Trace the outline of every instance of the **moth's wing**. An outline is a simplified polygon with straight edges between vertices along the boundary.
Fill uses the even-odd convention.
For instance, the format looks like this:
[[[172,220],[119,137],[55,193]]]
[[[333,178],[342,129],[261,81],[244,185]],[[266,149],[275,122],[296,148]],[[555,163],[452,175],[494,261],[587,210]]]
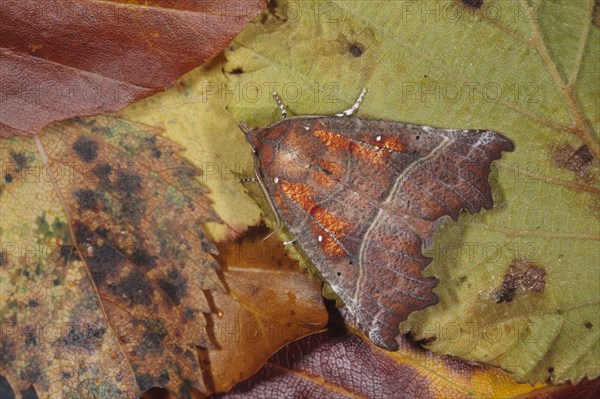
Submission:
[[[391,150],[393,154],[391,164],[399,163],[403,156],[416,155],[416,160],[407,168],[402,168],[395,182],[396,192],[395,198],[392,202],[410,214],[423,219],[433,221],[447,215],[456,220],[461,210],[465,209],[474,214],[482,208],[491,208],[493,204],[490,185],[488,179],[492,161],[501,158],[501,151],[512,151],[514,147],[511,141],[497,132],[488,130],[466,130],[442,129],[399,122],[367,121],[358,119],[326,118],[319,123],[325,131],[338,132],[349,140],[353,140],[363,146]]]
[[[455,219],[463,208],[475,213],[482,207],[492,207],[491,191],[488,179],[491,162],[499,157],[502,150],[511,150],[512,143],[497,133],[488,131],[452,131],[412,125],[354,119],[323,118],[310,121],[296,121],[288,126],[289,132],[270,153],[272,158],[264,172],[268,191],[272,194],[279,213],[295,238],[334,290],[344,302],[361,327],[377,345],[393,350],[397,348],[395,338],[399,332],[399,325],[411,312],[436,303],[437,297],[431,292],[436,279],[422,277],[421,271],[431,260],[422,254],[423,244],[430,241],[441,217],[448,215]]]

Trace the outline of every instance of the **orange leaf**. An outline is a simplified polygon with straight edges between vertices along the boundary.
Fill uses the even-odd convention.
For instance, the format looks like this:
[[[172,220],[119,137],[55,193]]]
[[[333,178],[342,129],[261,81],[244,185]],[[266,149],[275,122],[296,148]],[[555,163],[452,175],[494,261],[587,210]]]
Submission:
[[[213,317],[213,333],[218,346],[213,349],[200,349],[201,355],[206,362],[203,366],[210,369],[213,391],[225,391],[256,373],[268,358],[276,351],[289,342],[323,329],[327,320],[327,315],[321,295],[320,282],[299,269],[296,262],[285,257],[281,242],[274,238],[262,241],[268,232],[263,228],[254,228],[242,238],[232,243],[219,247],[220,261],[223,268],[223,278],[229,294],[214,292],[212,297],[221,317]]]

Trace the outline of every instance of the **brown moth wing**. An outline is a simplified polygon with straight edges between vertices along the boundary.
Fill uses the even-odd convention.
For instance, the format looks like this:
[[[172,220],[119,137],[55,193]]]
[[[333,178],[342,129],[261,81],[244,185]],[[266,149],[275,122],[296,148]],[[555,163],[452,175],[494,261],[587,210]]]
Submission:
[[[437,280],[421,276],[421,271],[432,260],[422,254],[422,248],[431,244],[432,236],[442,217],[449,216],[455,221],[462,208],[473,213],[493,205],[488,178],[492,161],[501,157],[501,152],[514,150],[511,141],[496,132],[483,130],[448,130],[397,122],[369,121],[353,118],[325,117],[295,117],[283,120],[264,129],[250,132],[247,138],[257,151],[266,188],[282,220],[332,288],[344,302],[361,327],[374,343],[389,350],[397,350],[395,338],[399,333],[399,324],[413,311],[424,308],[437,302],[437,296],[431,291]]]

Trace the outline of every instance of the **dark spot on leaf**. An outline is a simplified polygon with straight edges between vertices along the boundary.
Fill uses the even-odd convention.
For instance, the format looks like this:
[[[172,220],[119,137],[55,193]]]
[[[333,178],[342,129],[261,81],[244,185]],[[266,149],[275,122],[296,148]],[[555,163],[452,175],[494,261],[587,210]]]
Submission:
[[[184,315],[186,319],[191,320],[195,319],[195,314],[194,310],[188,307],[186,307],[184,311]]]
[[[459,278],[459,282],[461,283],[465,283],[463,282],[467,281],[467,276],[462,276]]]
[[[25,343],[27,347],[29,347],[37,345],[37,336],[35,330],[36,329],[29,326],[26,326],[23,330],[23,334],[25,339]]]
[[[483,0],[460,0],[464,5],[473,9],[478,9],[482,7],[484,2]]]
[[[70,327],[68,332],[62,341],[64,345],[84,348],[90,350],[98,349],[101,344],[102,339],[107,329],[103,327],[98,327],[91,325],[85,325],[72,324]]]
[[[182,299],[187,293],[187,280],[175,269],[171,269],[167,275],[167,279],[162,279],[158,281],[158,284],[161,289],[174,304],[179,305]]]
[[[595,27],[600,28],[600,0],[595,0],[593,9],[592,14],[592,22]]]
[[[14,351],[15,346],[14,341],[7,336],[2,338],[0,341],[0,359],[3,359],[4,362],[8,364],[15,360],[15,349]],[[16,325],[16,319],[14,323]]]
[[[158,381],[161,386],[166,386],[170,379],[169,373],[166,371],[165,371],[159,376]]]
[[[553,373],[554,371],[554,367],[550,367],[546,370],[550,373]]]
[[[9,173],[5,174],[4,178],[5,182],[11,184],[13,180],[13,176]]]
[[[140,390],[142,391],[146,391],[153,387],[153,381],[152,377],[149,376],[144,374],[136,374],[136,380]]]
[[[8,263],[7,257],[4,252],[1,252],[0,250],[0,266],[2,266]]]
[[[135,197],[126,197],[122,202],[120,208],[120,215],[122,219],[136,223],[144,214],[146,210],[146,205],[145,201]]]
[[[160,158],[162,156],[162,152],[158,148],[154,148],[152,151],[152,153],[153,157],[158,158]]]
[[[270,14],[274,15],[277,7],[279,5],[277,0],[268,0],[267,3],[267,9]]]
[[[88,242],[93,238],[94,234],[93,232],[89,230],[86,226],[80,223],[76,222],[74,226],[74,233],[76,242],[80,244],[83,244]]]
[[[79,255],[75,249],[72,245],[61,245],[60,249],[59,250],[59,256],[64,262],[68,263],[80,259]]]
[[[496,303],[507,302],[511,302],[516,294],[519,288],[525,291],[530,291],[536,293],[542,293],[545,288],[545,283],[546,271],[542,268],[526,258],[514,258],[505,275],[500,289],[495,293]]]
[[[94,161],[97,157],[98,153],[98,144],[96,141],[82,135],[73,145],[73,149],[81,159],[87,163]]]
[[[97,227],[94,231],[95,234],[103,238],[108,239],[109,230],[107,228],[103,227]]]
[[[119,173],[116,184],[116,188],[121,196],[129,196],[137,193],[141,188],[141,178],[139,175],[126,173]]]
[[[175,169],[173,173],[175,176],[184,178],[187,177],[192,177],[200,175],[197,169],[190,167],[180,167],[176,169]]]
[[[108,178],[110,175],[112,171],[112,169],[110,165],[106,163],[104,163],[96,166],[92,169],[92,173],[96,176],[97,176],[101,183],[105,183],[108,182]]]
[[[420,137],[418,134],[416,137],[416,140],[419,140],[420,138]]]
[[[39,358],[33,358],[29,364],[27,364],[20,374],[21,379],[32,382],[40,380],[42,374],[39,362]],[[35,396],[28,396],[31,398],[38,398],[36,393],[34,389],[32,393]],[[25,398],[25,392],[22,397]]]
[[[39,306],[39,302],[33,299],[30,299],[28,302],[28,307],[30,307],[34,308]]]
[[[584,323],[584,327],[588,329],[590,329],[594,326],[593,325],[590,321],[585,321]]]
[[[19,171],[24,170],[27,165],[27,159],[24,153],[18,153],[11,151],[10,155],[12,159],[16,166],[16,170]]]
[[[148,253],[145,248],[138,248],[133,251],[131,256],[131,260],[137,265],[142,266],[148,268],[154,267],[156,264],[156,258]]]
[[[244,72],[242,68],[240,67],[236,68],[234,68],[231,73],[236,75],[238,74],[242,74]]]
[[[88,189],[79,189],[74,192],[74,195],[80,209],[83,210],[97,210],[98,206],[98,196],[96,192]]]
[[[100,284],[106,281],[108,275],[117,270],[117,266],[124,258],[120,251],[119,251],[107,242],[103,242],[100,246],[91,248],[91,255],[86,260],[96,284]]]
[[[115,284],[109,284],[108,289],[115,294],[120,296],[129,301],[131,305],[140,305],[149,306],[152,302],[152,288],[148,282],[144,274],[143,274],[138,270],[133,270],[121,281]]]
[[[552,147],[551,154],[552,161],[555,167],[569,170],[576,173],[580,180],[591,181],[592,177],[588,170],[594,158],[587,145],[583,145],[576,149],[569,144]]]
[[[362,55],[364,52],[364,47],[359,43],[355,42],[349,44],[349,51],[352,56],[357,58],[362,56]]]
[[[144,322],[146,329],[143,335],[143,343],[144,349],[149,350],[155,352],[161,348],[163,339],[168,335],[167,329],[161,320],[155,319],[149,319]]]
[[[336,276],[341,276],[342,273],[340,272],[335,273],[338,275]]]

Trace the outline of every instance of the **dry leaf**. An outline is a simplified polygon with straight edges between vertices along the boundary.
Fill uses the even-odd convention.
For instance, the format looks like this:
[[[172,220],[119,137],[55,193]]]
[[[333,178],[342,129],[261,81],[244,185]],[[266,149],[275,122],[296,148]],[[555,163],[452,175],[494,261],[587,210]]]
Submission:
[[[206,362],[202,366],[210,370],[211,383],[207,382],[210,390],[219,392],[231,389],[235,384],[248,378],[256,373],[270,356],[287,343],[323,329],[327,320],[327,313],[323,304],[320,283],[300,270],[297,263],[284,255],[282,243],[274,238],[262,241],[268,232],[263,227],[250,230],[243,238],[234,242],[219,246],[219,262],[223,268],[223,280],[228,290],[228,295],[217,291],[212,296],[218,317],[212,316],[212,328],[217,348],[200,349]]]
[[[194,178],[199,172],[177,155],[181,148],[159,136],[150,127],[108,117],[94,117],[50,125],[40,136],[5,139],[1,141],[2,178],[0,186],[0,205],[2,209],[0,287],[0,321],[3,333],[0,348],[2,363],[0,371],[20,394],[32,383],[41,398],[74,398],[89,397],[132,398],[153,386],[166,386],[180,397],[188,397],[188,387],[203,388],[201,372],[195,346],[208,344],[203,313],[210,312],[210,306],[203,292],[224,290],[215,271],[218,267],[212,256],[217,250],[205,236],[200,223],[219,220],[211,210],[203,188]]]
[[[329,398],[334,399],[381,398],[410,399],[515,398],[541,399],[592,398],[600,392],[600,379],[585,382],[575,387],[569,384],[562,386],[535,386],[514,383],[508,374],[496,368],[470,364],[455,358],[438,356],[419,348],[402,338],[397,338],[401,350],[392,353],[382,350],[374,345],[363,335],[357,331],[358,337],[337,328],[329,331],[312,335],[286,346],[268,361],[260,372],[251,379],[240,384],[227,394],[214,395],[210,398],[244,399],[275,398]]]
[[[245,22],[257,15],[264,7],[264,2],[258,0],[218,1],[105,1],[96,2],[50,0],[42,2],[31,0],[5,0],[0,8],[0,53],[2,57],[0,84],[2,88],[0,126],[0,137],[36,134],[46,123],[71,117],[118,110],[136,99],[148,96],[172,84],[181,75],[219,53],[243,27]]]

